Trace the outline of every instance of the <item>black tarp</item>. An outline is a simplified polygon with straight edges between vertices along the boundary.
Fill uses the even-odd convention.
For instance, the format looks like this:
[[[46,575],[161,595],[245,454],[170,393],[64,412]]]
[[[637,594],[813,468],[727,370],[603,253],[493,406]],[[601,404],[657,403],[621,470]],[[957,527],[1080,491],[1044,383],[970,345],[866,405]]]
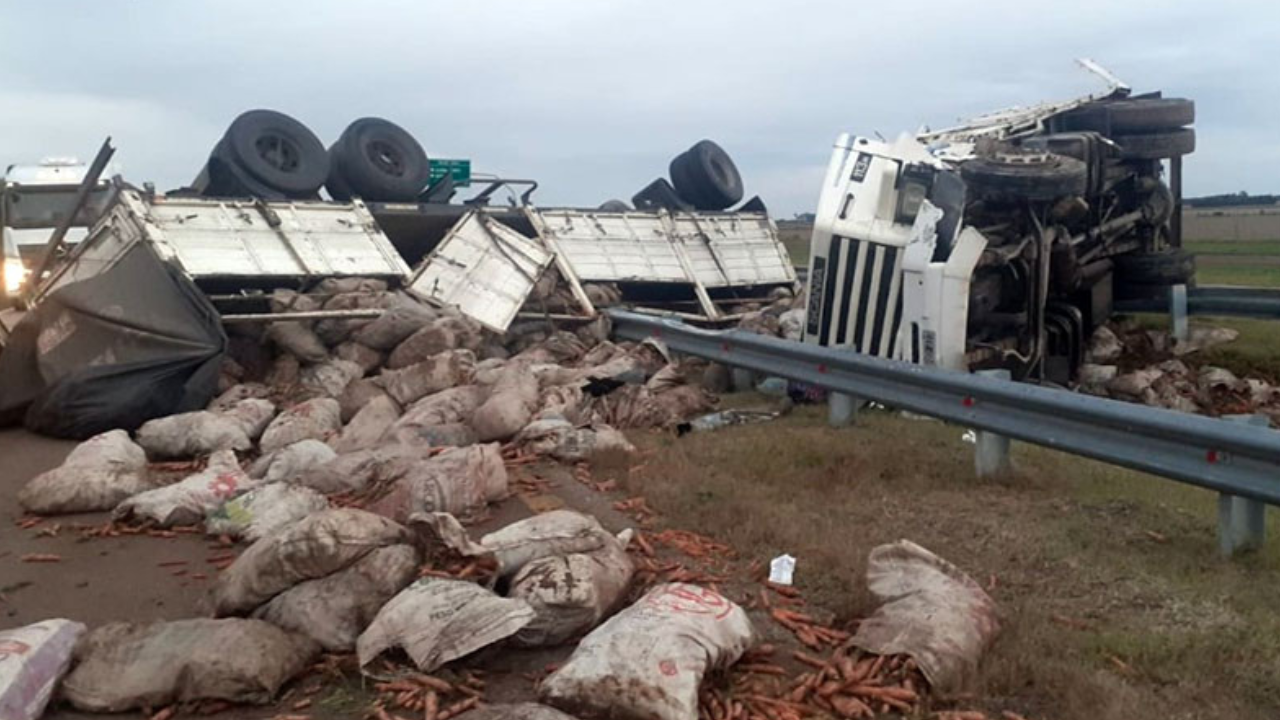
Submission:
[[[115,428],[133,430],[149,419],[205,407],[216,391],[219,368],[227,340],[216,310],[187,277],[159,259],[146,244],[136,244],[108,271],[54,291],[19,323],[0,358],[0,426],[22,423],[35,432],[61,437],[80,439]]]

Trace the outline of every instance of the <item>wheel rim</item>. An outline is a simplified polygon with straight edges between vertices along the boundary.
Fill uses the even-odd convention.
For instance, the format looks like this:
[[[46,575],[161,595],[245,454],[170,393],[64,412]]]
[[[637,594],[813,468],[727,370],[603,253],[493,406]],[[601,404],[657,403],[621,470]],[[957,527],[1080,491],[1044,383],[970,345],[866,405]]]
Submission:
[[[255,149],[260,159],[273,169],[285,173],[293,173],[297,171],[301,154],[298,148],[290,139],[276,133],[267,133],[258,138],[255,142]]]
[[[366,155],[372,164],[385,174],[397,177],[403,177],[405,173],[405,165],[403,156],[395,146],[379,140],[373,140],[366,145]]]

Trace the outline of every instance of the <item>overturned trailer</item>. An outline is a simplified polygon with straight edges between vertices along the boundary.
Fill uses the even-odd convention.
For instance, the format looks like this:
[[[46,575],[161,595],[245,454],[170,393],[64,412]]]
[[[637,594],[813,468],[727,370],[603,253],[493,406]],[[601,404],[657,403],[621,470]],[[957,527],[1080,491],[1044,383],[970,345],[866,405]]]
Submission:
[[[118,183],[111,202],[83,240],[55,262],[25,299],[29,309],[0,358],[0,420],[60,436],[84,437],[109,427],[135,427],[149,418],[203,406],[216,389],[216,368],[227,346],[224,324],[371,317],[383,312],[377,308],[314,309],[301,313],[271,306],[273,290],[305,291],[328,278],[370,278],[436,307],[452,306],[499,336],[521,316],[555,323],[595,319],[602,304],[621,304],[713,322],[733,320],[742,304],[763,300],[780,287],[793,291],[797,276],[773,223],[765,213],[543,209],[530,204],[507,206],[264,200],[157,196]]]

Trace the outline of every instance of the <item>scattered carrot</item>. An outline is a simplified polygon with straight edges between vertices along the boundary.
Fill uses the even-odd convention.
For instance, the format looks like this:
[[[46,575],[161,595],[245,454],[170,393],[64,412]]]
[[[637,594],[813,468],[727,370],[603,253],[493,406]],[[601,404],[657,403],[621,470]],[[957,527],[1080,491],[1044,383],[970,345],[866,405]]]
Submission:
[[[62,556],[50,553],[32,553],[30,554],[25,554],[20,557],[21,562],[28,563],[58,563],[62,561]]]

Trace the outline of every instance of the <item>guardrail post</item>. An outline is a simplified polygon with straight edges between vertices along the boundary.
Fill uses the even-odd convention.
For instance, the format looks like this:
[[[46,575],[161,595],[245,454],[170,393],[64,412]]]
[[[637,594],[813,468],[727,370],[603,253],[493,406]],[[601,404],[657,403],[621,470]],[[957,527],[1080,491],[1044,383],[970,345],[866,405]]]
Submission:
[[[1010,454],[1010,438],[983,430],[976,431],[975,456],[975,470],[978,477],[986,477],[1006,473],[1011,469]],[[977,371],[977,375],[994,378],[1007,381],[1011,380],[1011,372],[1005,369]]]
[[[829,416],[828,420],[830,427],[846,427],[852,425],[856,419],[857,411],[864,401],[860,398],[845,393],[829,392],[828,397]]]
[[[749,369],[734,367],[731,370],[731,381],[732,387],[735,392],[744,392],[754,390],[754,372]]]
[[[1265,541],[1265,518],[1266,506],[1262,502],[1221,492],[1218,501],[1218,535],[1220,552],[1225,557],[1231,557],[1241,552],[1254,551],[1261,549]],[[1224,420],[1246,424],[1268,427],[1270,423],[1267,416],[1259,414],[1223,415]]]
[[[1172,325],[1171,329],[1173,337],[1178,341],[1185,342],[1188,338],[1188,300],[1187,287],[1184,283],[1170,286],[1169,293],[1169,310]]]

